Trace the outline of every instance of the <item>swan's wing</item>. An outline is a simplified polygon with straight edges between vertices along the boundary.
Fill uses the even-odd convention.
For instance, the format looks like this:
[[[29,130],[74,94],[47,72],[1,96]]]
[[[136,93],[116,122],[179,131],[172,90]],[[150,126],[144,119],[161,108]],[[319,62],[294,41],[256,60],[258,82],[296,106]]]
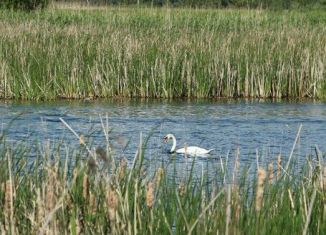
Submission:
[[[183,154],[188,154],[193,156],[197,156],[204,155],[209,153],[214,149],[206,150],[206,149],[195,146],[188,146],[190,147],[181,148],[177,150],[176,149],[176,153]]]
[[[185,148],[179,148],[181,149],[177,149],[176,152],[177,153],[181,154],[185,154],[186,152]]]
[[[188,146],[190,147],[181,148],[177,150],[176,149],[176,153],[185,154],[193,155],[197,153],[198,151],[198,147],[192,146]]]

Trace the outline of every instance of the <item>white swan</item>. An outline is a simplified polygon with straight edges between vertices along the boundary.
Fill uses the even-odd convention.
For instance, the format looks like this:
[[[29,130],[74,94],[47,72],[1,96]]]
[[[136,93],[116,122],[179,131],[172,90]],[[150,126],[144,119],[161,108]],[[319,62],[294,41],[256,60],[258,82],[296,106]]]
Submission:
[[[172,134],[167,134],[163,139],[166,144],[168,141],[168,140],[172,139],[173,143],[172,147],[170,151],[171,153],[186,154],[193,156],[206,156],[206,154],[208,154],[215,149],[211,149],[207,150],[206,149],[195,146],[189,146],[182,148],[176,150],[176,139],[174,135]]]

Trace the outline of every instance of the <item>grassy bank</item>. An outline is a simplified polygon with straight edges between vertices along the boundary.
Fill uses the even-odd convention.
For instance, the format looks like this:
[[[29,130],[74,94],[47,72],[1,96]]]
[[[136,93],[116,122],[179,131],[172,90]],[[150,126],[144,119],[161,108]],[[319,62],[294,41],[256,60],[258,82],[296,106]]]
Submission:
[[[44,11],[29,13],[0,10],[0,97],[10,99],[36,99],[115,97],[161,97],[165,98],[184,97],[306,97],[322,98],[326,96],[325,68],[326,60],[326,13],[322,11],[301,12],[297,11],[229,10],[211,10],[132,8],[87,7],[56,5],[52,8]]]
[[[72,148],[63,143],[57,145],[43,144],[36,144],[37,148],[33,150],[26,146],[9,144],[2,138],[0,144],[0,205],[2,209],[0,213],[0,230],[2,234],[210,234],[322,234],[326,229],[326,167],[323,162],[323,156],[318,150],[311,156],[307,156],[306,164],[302,171],[289,167],[284,156],[279,156],[277,162],[260,165],[258,169],[247,170],[239,164],[238,156],[231,171],[223,163],[216,169],[217,175],[209,185],[206,184],[207,173],[203,172],[197,181],[194,172],[190,172],[181,179],[175,177],[163,166],[153,170],[154,174],[148,172],[149,167],[144,156],[146,141],[140,144],[134,159],[129,161],[114,155],[110,151],[99,147],[93,150],[84,139],[80,138],[81,146]],[[33,151],[35,158],[31,162],[29,157]],[[166,174],[170,174],[169,180]]]

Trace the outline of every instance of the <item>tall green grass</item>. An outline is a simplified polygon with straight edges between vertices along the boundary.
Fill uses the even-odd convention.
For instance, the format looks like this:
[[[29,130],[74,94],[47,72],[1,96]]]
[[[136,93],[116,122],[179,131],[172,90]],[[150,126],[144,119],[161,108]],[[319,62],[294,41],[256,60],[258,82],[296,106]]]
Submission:
[[[216,178],[207,186],[206,181],[207,175],[204,171],[199,175],[192,170],[181,179],[176,177],[167,177],[167,169],[164,165],[150,172],[144,153],[146,149],[146,140],[141,141],[133,159],[127,165],[127,160],[119,158],[110,151],[109,133],[104,127],[107,138],[108,149],[91,147],[84,138],[80,138],[80,147],[71,147],[64,143],[59,144],[39,143],[33,151],[26,145],[8,144],[2,137],[0,144],[0,223],[0,231],[4,234],[209,234],[322,234],[326,229],[326,167],[323,161],[324,157],[317,147],[314,155],[308,156],[301,172],[287,164],[285,156],[279,156],[277,162],[259,166],[257,170],[248,171],[240,164],[238,155],[231,170],[222,163],[216,170]],[[34,158],[28,158],[33,153]],[[198,163],[193,161],[193,165]]]
[[[321,98],[325,97],[326,31],[326,14],[322,11],[311,11],[305,12],[293,11],[235,10],[210,10],[134,8],[80,7],[56,7],[32,14],[0,10],[0,97],[10,99],[35,99],[115,97],[159,97],[163,98],[186,97],[306,97]]]

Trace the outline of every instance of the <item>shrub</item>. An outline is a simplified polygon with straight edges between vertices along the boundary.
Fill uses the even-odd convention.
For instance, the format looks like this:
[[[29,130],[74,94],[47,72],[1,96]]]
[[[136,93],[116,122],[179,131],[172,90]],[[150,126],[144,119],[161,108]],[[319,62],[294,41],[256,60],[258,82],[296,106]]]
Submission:
[[[24,10],[29,11],[38,9],[42,9],[48,6],[50,0],[1,0],[0,5],[0,7],[2,7],[17,10]]]

